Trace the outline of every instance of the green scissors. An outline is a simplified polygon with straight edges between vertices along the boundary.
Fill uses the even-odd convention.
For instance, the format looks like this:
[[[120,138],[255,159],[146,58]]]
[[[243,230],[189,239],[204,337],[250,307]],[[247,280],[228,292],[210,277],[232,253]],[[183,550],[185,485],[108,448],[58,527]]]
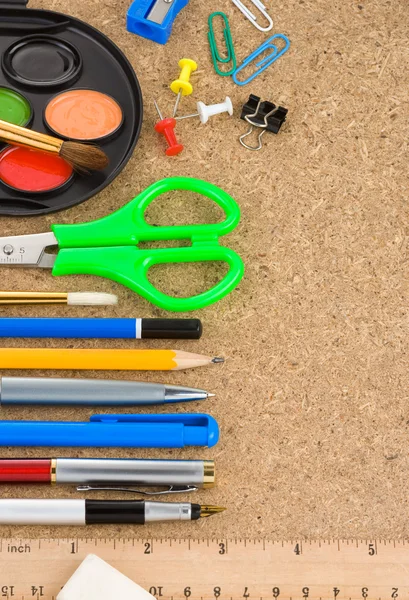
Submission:
[[[188,311],[203,308],[221,299],[236,287],[243,276],[244,268],[242,260],[234,251],[219,244],[219,237],[231,232],[238,224],[240,217],[239,207],[232,197],[215,185],[193,178],[175,177],[160,180],[149,187],[121,209],[101,219],[82,224],[64,225],[53,225],[50,233],[5,237],[0,238],[0,264],[4,266],[43,267],[52,268],[52,275],[87,274],[101,276],[115,281],[131,289],[159,307],[172,311]],[[160,195],[172,190],[189,190],[210,198],[224,210],[226,217],[221,223],[175,226],[152,226],[147,223],[144,215],[148,205]],[[165,294],[155,288],[147,278],[148,270],[155,265],[167,263],[187,263],[202,261],[223,261],[229,265],[229,271],[219,283],[205,292],[191,297],[177,298]],[[139,242],[190,239],[191,247],[142,249],[138,248]],[[58,254],[46,253],[46,247],[58,245]]]

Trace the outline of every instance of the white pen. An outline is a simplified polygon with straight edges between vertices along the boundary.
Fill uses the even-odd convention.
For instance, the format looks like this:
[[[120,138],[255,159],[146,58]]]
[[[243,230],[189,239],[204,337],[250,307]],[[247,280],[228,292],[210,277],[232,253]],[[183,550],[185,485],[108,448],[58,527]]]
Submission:
[[[192,521],[224,511],[223,507],[185,503],[156,502],[135,500],[131,501],[119,500],[108,501],[104,500],[58,499],[0,499],[0,525],[72,525],[81,526],[95,524],[144,524],[150,522],[173,521]]]

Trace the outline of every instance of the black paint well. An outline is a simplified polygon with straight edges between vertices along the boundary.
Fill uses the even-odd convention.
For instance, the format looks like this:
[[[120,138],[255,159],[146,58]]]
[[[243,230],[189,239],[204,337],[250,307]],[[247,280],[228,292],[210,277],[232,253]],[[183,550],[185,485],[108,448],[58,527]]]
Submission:
[[[33,35],[14,42],[4,53],[2,59],[2,68],[6,76],[18,85],[30,87],[52,88],[74,83],[80,76],[83,62],[81,55],[75,46],[61,39],[48,35]]]

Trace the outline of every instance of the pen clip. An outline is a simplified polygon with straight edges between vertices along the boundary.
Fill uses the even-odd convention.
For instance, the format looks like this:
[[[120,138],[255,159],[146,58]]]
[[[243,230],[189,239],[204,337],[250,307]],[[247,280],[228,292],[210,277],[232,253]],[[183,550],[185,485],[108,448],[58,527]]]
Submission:
[[[171,485],[167,488],[163,490],[156,491],[146,491],[133,488],[120,487],[110,486],[97,486],[84,485],[76,487],[77,491],[81,492],[96,491],[111,491],[133,493],[142,495],[147,496],[158,496],[168,494],[185,493],[197,491],[199,487],[186,485],[187,486],[179,486]]]

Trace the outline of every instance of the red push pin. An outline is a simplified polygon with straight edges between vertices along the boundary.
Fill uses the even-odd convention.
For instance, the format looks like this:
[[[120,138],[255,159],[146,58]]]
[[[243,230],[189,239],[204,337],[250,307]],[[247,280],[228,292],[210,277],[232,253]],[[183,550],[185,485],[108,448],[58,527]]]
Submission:
[[[156,101],[154,101],[155,107],[161,120],[154,127],[156,131],[164,136],[168,144],[168,148],[166,150],[166,156],[174,156],[180,153],[184,149],[183,145],[178,143],[176,137],[174,129],[176,125],[176,119],[172,118],[166,118],[164,119]]]

